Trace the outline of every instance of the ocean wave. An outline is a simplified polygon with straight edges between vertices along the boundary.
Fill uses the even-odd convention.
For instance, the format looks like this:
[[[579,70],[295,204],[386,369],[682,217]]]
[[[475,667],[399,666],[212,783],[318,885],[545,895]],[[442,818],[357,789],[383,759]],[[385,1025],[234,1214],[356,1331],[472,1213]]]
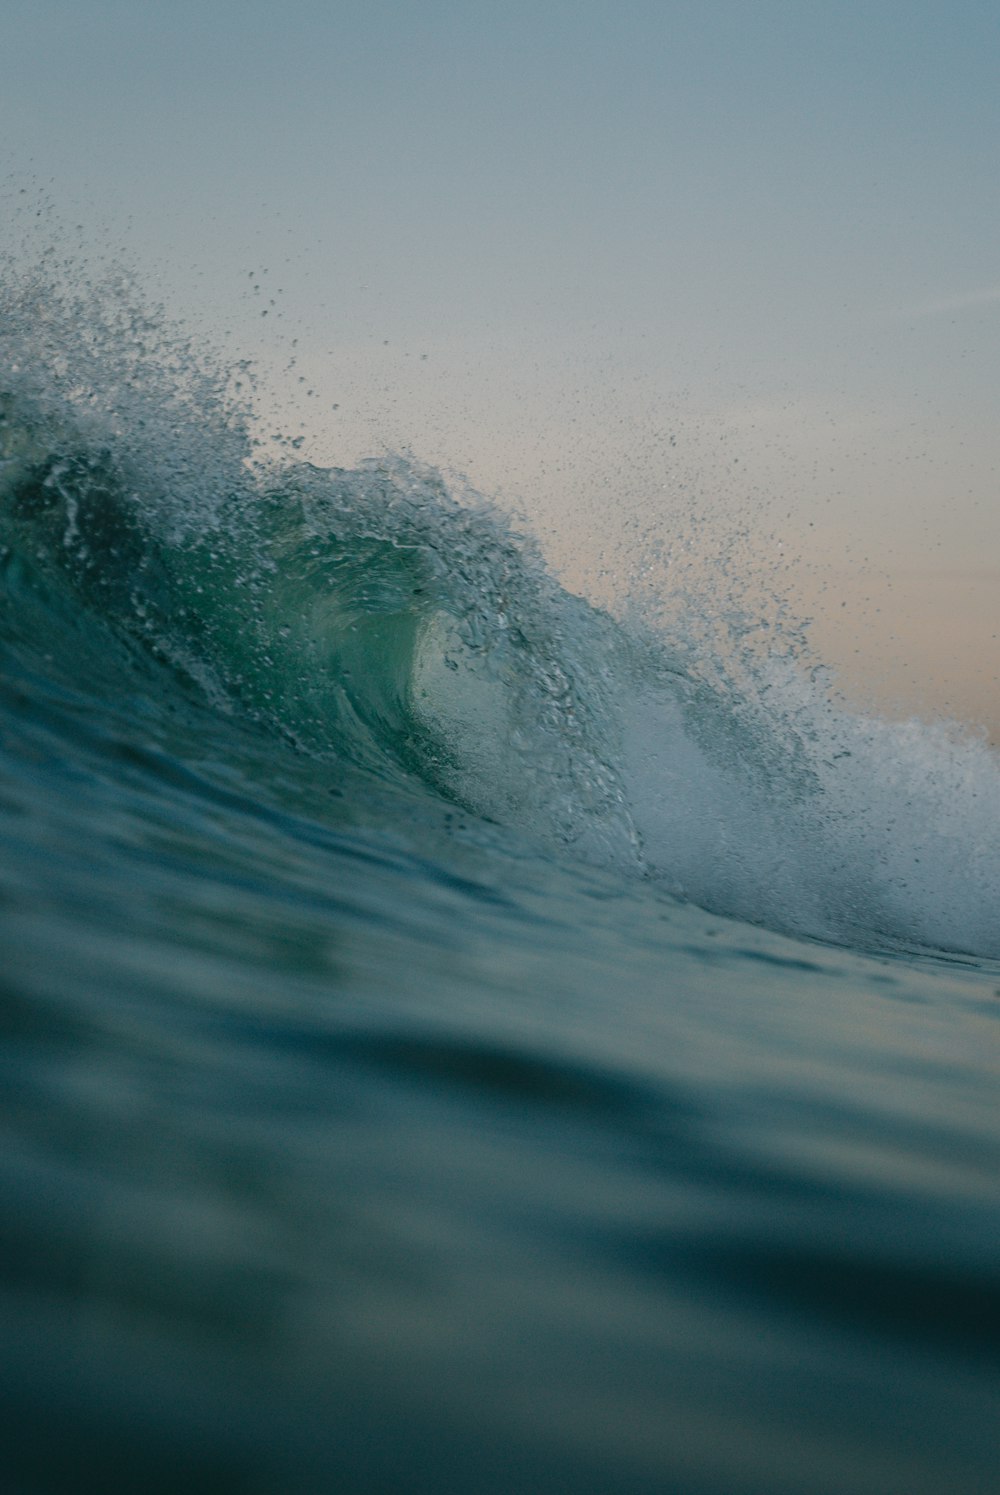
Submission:
[[[620,868],[712,910],[802,935],[872,948],[912,947],[1000,957],[1000,762],[986,743],[943,725],[891,723],[845,710],[816,663],[778,637],[766,651],[748,643],[724,576],[673,618],[672,632],[614,618],[560,587],[536,547],[500,510],[409,458],[394,455],[349,469],[322,469],[298,460],[292,442],[263,451],[246,394],[247,370],[220,367],[119,284],[70,294],[38,278],[7,286],[0,346],[0,521],[7,637],[31,652],[39,669],[78,669],[79,616],[145,653],[221,711],[244,715],[279,733],[313,759],[317,776],[343,761],[384,784],[445,798],[555,848]]]

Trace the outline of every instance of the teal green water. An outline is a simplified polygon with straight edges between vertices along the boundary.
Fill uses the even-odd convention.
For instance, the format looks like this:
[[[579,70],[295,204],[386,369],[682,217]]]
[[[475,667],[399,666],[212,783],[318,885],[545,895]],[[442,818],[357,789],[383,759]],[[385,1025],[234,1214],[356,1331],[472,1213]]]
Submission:
[[[23,283],[5,292],[0,382],[0,895],[3,1485],[17,1495],[99,1492],[674,1492],[678,1495],[984,1495],[999,1488],[1000,1241],[1000,769],[989,747],[937,728],[872,722],[838,709],[787,656],[709,652],[696,628],[670,639],[618,623],[562,591],[500,514],[401,459],[343,472],[262,462],[223,382],[136,314]]]

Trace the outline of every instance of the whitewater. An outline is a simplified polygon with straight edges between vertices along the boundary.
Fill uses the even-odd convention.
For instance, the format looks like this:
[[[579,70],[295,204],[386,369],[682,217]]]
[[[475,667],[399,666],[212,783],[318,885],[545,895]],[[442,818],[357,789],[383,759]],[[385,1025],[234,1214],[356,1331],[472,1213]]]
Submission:
[[[669,567],[612,609],[566,591],[522,522],[410,456],[385,454],[348,469],[302,462],[294,441],[264,439],[248,366],[228,367],[146,305],[129,280],[6,265],[0,299],[0,902],[4,1043],[4,1343],[10,1435],[0,1461],[11,1490],[411,1491],[664,1491],[712,1494],[995,1491],[1000,1217],[1000,759],[985,738],[949,725],[852,712],[795,624],[761,614],[740,578],[707,567],[668,596]]]

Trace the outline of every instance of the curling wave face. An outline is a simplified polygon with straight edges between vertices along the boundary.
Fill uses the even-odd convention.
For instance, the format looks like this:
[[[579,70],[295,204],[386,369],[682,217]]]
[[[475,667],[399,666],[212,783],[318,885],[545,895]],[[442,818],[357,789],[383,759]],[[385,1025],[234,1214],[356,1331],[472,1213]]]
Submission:
[[[670,635],[617,621],[558,586],[535,547],[496,508],[465,492],[456,498],[439,475],[399,456],[343,471],[261,454],[249,409],[233,392],[234,380],[117,293],[71,299],[32,283],[8,294],[0,369],[0,516],[6,644],[30,670],[58,675],[96,696],[114,691],[115,650],[151,669],[145,710],[151,724],[172,691],[183,690],[229,720],[252,720],[291,744],[331,781],[349,768],[392,794],[448,802],[556,848],[657,880],[681,898],[779,930],[871,948],[904,947],[1000,956],[1000,765],[987,744],[940,725],[892,724],[846,711],[795,649],[749,649],[729,598],[706,591]]]

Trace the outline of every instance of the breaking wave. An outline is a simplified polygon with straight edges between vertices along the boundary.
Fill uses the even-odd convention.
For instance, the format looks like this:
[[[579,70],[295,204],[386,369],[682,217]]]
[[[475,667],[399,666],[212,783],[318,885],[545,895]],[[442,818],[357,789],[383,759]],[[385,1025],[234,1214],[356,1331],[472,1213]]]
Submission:
[[[544,844],[660,882],[667,891],[716,911],[785,931],[862,946],[1000,955],[1000,764],[987,743],[943,725],[892,723],[846,710],[816,663],[777,630],[767,650],[750,641],[723,577],[674,612],[670,629],[614,617],[560,587],[535,545],[502,511],[407,457],[384,457],[348,470],[302,463],[291,444],[261,444],[245,368],[225,369],[145,308],[127,283],[72,292],[39,274],[6,284],[0,338],[0,537],[4,657],[98,698],[114,691],[113,651],[137,652],[150,663],[145,707],[151,731],[172,690],[192,692],[215,714],[264,726],[306,755],[320,779],[345,765],[382,789],[445,799]]]

